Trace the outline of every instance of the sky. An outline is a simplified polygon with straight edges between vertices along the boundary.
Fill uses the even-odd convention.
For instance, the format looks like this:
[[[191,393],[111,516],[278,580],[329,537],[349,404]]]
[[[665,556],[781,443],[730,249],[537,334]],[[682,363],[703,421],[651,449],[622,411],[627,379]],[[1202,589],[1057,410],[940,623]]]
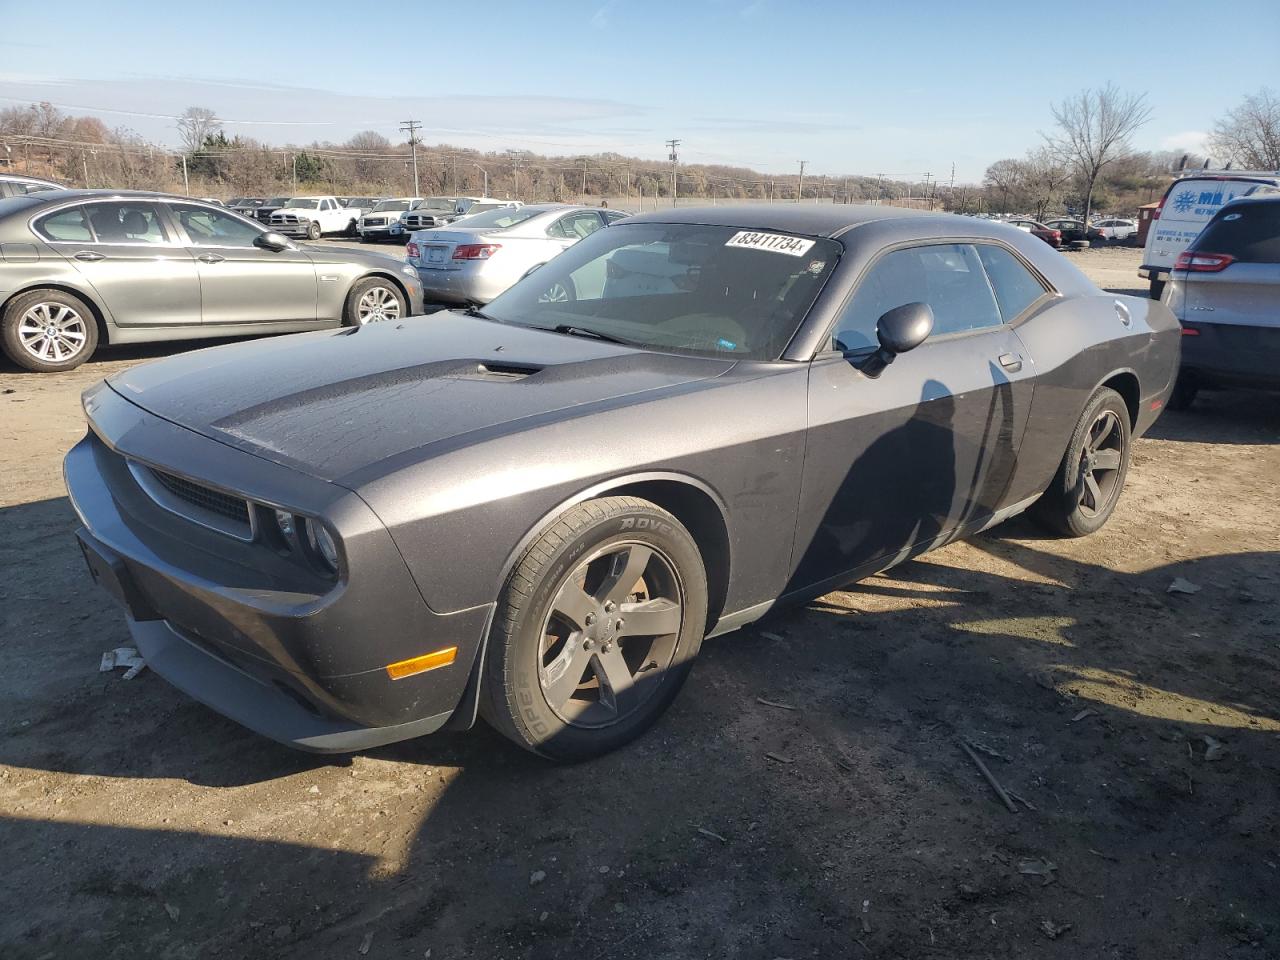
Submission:
[[[1280,1],[1235,0],[1228,6],[1171,0],[1156,5],[1127,2],[860,2],[856,0],[540,0],[408,4],[223,0],[201,4],[59,1],[55,11],[27,0],[0,0],[0,108],[42,99],[170,146],[179,143],[173,117],[191,105],[210,107],[228,130],[275,144],[342,141],[367,128],[401,142],[400,121],[421,120],[423,141],[492,150],[523,149],[563,156],[611,152],[665,160],[665,139],[680,138],[682,161],[739,165],[790,174],[805,160],[807,174],[861,174],[936,179],[977,182],[990,161],[1022,154],[1052,128],[1051,103],[1105,83],[1146,94],[1154,115],[1134,140],[1139,149],[1199,150],[1215,119],[1263,86],[1280,87]]]

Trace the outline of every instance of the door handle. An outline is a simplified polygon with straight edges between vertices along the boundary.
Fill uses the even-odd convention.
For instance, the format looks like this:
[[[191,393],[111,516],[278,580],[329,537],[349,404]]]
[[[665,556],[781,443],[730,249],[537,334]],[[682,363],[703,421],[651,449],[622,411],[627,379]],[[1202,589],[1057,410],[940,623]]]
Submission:
[[[208,264],[215,264],[223,261],[227,259],[217,254],[207,253],[197,257],[198,261]]]
[[[97,262],[106,259],[105,255],[91,251],[81,251],[74,254],[74,258],[83,262]]]
[[[1021,357],[1012,353],[1006,353],[998,356],[998,362],[1006,369],[1012,372],[1016,372],[1021,370],[1023,363]]]

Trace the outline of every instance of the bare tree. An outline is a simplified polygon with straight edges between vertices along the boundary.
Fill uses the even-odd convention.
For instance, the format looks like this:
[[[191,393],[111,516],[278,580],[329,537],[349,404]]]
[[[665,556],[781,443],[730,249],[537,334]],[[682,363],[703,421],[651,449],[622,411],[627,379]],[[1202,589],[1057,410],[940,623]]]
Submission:
[[[1091,214],[1094,188],[1101,173],[1110,165],[1133,154],[1128,138],[1151,118],[1151,111],[1144,94],[1124,93],[1110,83],[1105,88],[1082,91],[1077,95],[1051,107],[1059,131],[1056,136],[1044,135],[1049,147],[1074,169],[1084,184],[1085,204],[1082,219],[1087,226]]]
[[[1034,210],[1034,219],[1041,220],[1045,219],[1049,207],[1057,202],[1064,187],[1070,178],[1070,170],[1054,152],[1045,147],[1041,147],[1028,152],[1027,158],[1021,165],[1025,180],[1025,185],[1030,195]]]
[[[998,191],[1001,196],[1001,212],[1008,212],[1008,202],[1009,194],[1018,190],[1021,185],[1025,175],[1022,162],[1015,159],[1004,159],[993,162],[986,170],[984,176],[984,185],[990,190]]]
[[[1265,87],[1256,94],[1246,97],[1244,101],[1216,123],[1209,140],[1211,152],[1228,162],[1247,168],[1261,170],[1280,170],[1280,98]]]
[[[207,137],[211,135],[221,128],[221,123],[217,120],[215,112],[205,107],[192,106],[187,108],[177,120],[177,127],[187,155],[195,153],[203,146]]]

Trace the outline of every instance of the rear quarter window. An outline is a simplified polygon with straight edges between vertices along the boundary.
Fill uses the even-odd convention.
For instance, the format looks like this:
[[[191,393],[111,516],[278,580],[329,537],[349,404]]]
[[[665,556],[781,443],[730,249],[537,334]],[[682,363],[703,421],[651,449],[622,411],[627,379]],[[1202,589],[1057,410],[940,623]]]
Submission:
[[[35,226],[37,232],[47,239],[55,241],[74,242],[93,242],[93,237],[83,207],[74,207],[51,214],[36,221]]]
[[[1227,254],[1239,262],[1264,263],[1280,263],[1280,202],[1252,203],[1221,211],[1204,230],[1191,247],[1197,251]]]

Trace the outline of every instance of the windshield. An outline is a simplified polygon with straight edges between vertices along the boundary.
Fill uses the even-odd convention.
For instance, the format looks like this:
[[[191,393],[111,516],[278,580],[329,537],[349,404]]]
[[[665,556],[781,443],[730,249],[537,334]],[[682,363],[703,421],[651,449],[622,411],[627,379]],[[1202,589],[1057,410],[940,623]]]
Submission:
[[[506,229],[529,220],[545,211],[526,208],[504,208],[480,212],[463,218],[455,223],[459,226],[501,229]]]
[[[407,211],[412,209],[413,205],[412,201],[406,200],[385,200],[378,203],[372,208],[372,212],[397,211]]]
[[[291,199],[287,201],[286,207],[300,209],[318,209],[319,204],[319,200],[315,199]]]
[[[548,329],[567,325],[657,350],[758,360],[779,358],[837,263],[842,248],[836,241],[707,225],[642,223],[621,225],[597,231],[522,280],[484,308],[486,315],[503,322]]]
[[[456,201],[451,198],[429,198],[422,203],[421,207],[425,209],[436,210],[441,210],[451,212],[455,212],[456,208]]]
[[[270,206],[281,207],[290,203],[290,197],[277,197],[271,199],[266,205]]]

